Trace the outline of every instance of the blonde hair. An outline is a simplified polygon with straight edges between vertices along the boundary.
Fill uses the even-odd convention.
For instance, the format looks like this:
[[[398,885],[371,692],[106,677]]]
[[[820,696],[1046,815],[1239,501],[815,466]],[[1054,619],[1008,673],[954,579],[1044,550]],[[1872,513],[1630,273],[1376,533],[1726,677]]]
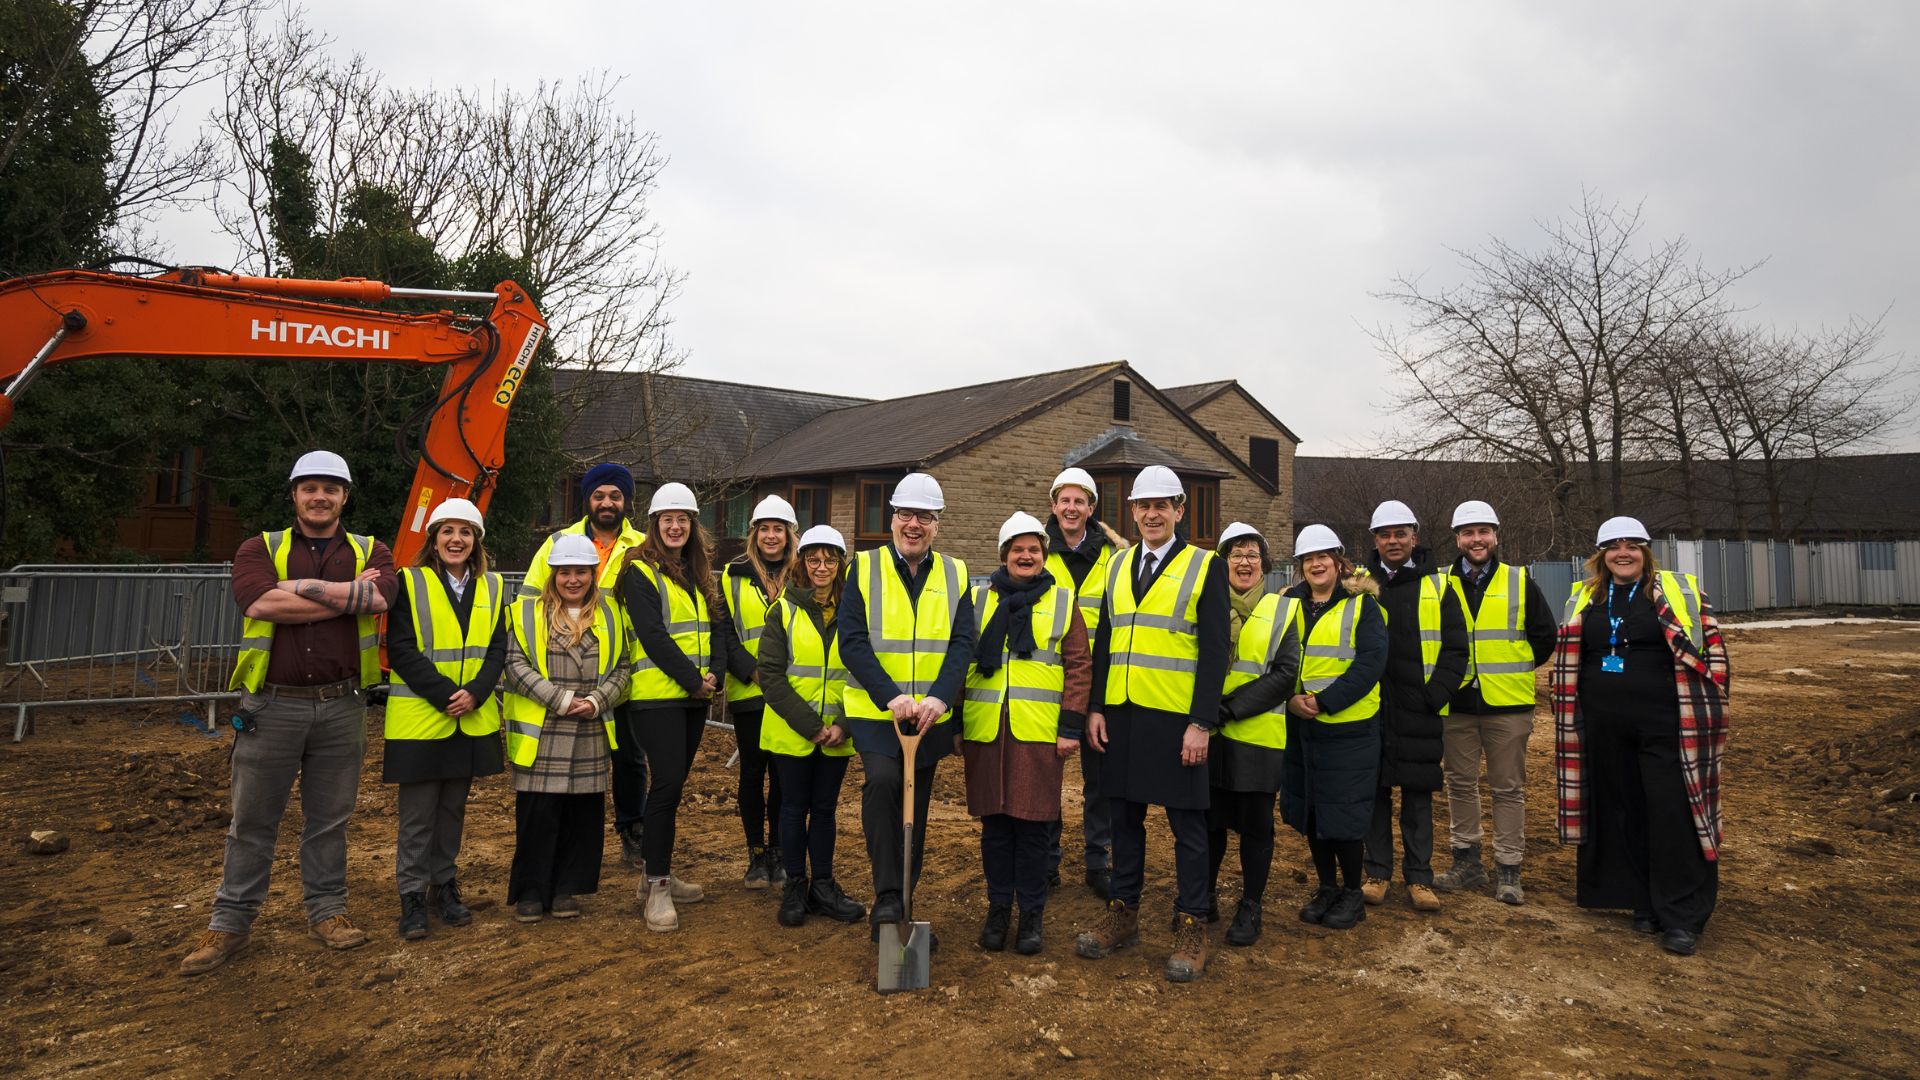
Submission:
[[[597,581],[590,576],[588,589],[578,606],[578,616],[569,612],[570,604],[558,591],[559,568],[555,568],[542,587],[539,599],[551,640],[569,648],[591,632],[599,605],[600,595]]]
[[[778,519],[764,518],[752,524],[745,552],[745,558],[764,594],[771,599],[780,597],[784,592],[787,581],[792,579],[794,564],[798,559],[797,540],[793,527]],[[778,524],[785,534],[784,552],[785,556],[778,574],[771,574],[760,552],[757,536],[759,525],[769,521]]]
[[[451,519],[437,523],[428,531],[425,543],[415,566],[430,567],[444,575],[447,571],[437,552],[437,534],[446,525],[452,523]],[[488,557],[482,540],[477,530],[474,545],[468,561],[469,571],[476,576],[487,572]],[[472,525],[469,521],[460,523]]]
[[[1585,577],[1584,583],[1586,591],[1589,596],[1597,595],[1598,588],[1611,580],[1611,574],[1604,565],[1606,549],[1600,548],[1586,558],[1584,565]],[[1661,571],[1655,552],[1649,544],[1636,541],[1644,557],[1643,577],[1651,579]]]

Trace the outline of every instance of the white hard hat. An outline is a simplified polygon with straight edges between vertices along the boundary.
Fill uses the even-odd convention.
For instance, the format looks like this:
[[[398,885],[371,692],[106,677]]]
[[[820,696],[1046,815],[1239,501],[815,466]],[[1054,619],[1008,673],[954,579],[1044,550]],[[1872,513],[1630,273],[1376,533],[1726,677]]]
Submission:
[[[1143,468],[1136,476],[1128,497],[1130,501],[1160,498],[1183,498],[1185,493],[1179,478],[1171,469],[1160,465],[1150,465]]]
[[[1325,525],[1313,524],[1305,527],[1297,533],[1294,548],[1294,557],[1299,558],[1312,553],[1330,551],[1338,552],[1342,550],[1342,544],[1332,529]]]
[[[1049,499],[1053,499],[1063,486],[1075,486],[1083,488],[1088,494],[1090,503],[1098,504],[1098,491],[1096,483],[1086,470],[1076,467],[1070,467],[1061,471],[1054,479],[1050,488]]]
[[[836,529],[828,525],[815,525],[806,530],[802,535],[798,544],[799,551],[814,546],[825,546],[834,548],[845,554],[846,544],[843,535]]]
[[[1483,524],[1499,526],[1500,522],[1494,510],[1488,503],[1478,500],[1470,500],[1457,505],[1452,518],[1452,528],[1457,529],[1468,525]]]
[[[944,511],[944,499],[941,487],[933,477],[925,473],[916,472],[908,474],[899,481],[894,490],[890,502],[893,507],[919,510]]]
[[[1649,531],[1638,519],[1626,516],[1616,516],[1607,520],[1599,527],[1596,538],[1596,546],[1603,547],[1615,540],[1624,538],[1637,540],[1643,543],[1650,543],[1651,539]]]
[[[441,522],[450,520],[465,522],[472,525],[483,539],[485,531],[482,513],[474,503],[464,498],[453,498],[441,502],[431,513],[426,524],[427,531],[431,532],[435,526]]]
[[[1216,550],[1221,553],[1227,552],[1236,541],[1250,537],[1259,540],[1263,553],[1266,547],[1264,536],[1254,527],[1242,522],[1235,521],[1226,526],[1221,532]]]
[[[669,482],[656,489],[652,495],[648,511],[649,516],[671,510],[685,511],[691,514],[698,513],[697,502],[692,491],[687,485],[677,482]]]
[[[1374,510],[1369,527],[1369,531],[1395,526],[1410,526],[1418,529],[1417,518],[1405,503],[1395,500],[1389,500],[1382,503]]]
[[[289,477],[290,482],[307,477],[323,477],[336,479],[350,484],[352,480],[347,464],[341,456],[330,451],[316,450],[302,455],[295,463]]]
[[[555,537],[548,553],[547,564],[552,567],[569,566],[599,566],[598,549],[588,537],[581,533],[568,531]]]
[[[798,528],[797,516],[790,503],[782,497],[775,495],[769,495],[761,500],[755,507],[749,520],[750,524],[765,520],[778,520],[786,523],[791,527]]]
[[[998,537],[998,545],[1003,553],[1009,542],[1016,537],[1029,534],[1040,536],[1044,545],[1046,536],[1045,527],[1037,518],[1023,511],[1015,511],[1001,526]]]

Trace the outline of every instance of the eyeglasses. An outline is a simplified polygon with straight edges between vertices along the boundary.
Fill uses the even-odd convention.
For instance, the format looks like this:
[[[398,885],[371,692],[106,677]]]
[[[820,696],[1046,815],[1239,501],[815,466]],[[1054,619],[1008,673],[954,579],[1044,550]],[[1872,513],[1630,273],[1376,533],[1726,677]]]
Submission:
[[[830,568],[837,567],[840,562],[839,556],[828,554],[813,554],[805,557],[804,562],[810,568]]]
[[[929,525],[935,523],[938,519],[938,512],[923,510],[914,510],[903,508],[897,508],[894,512],[895,519],[902,522],[913,521],[923,525]]]
[[[1251,553],[1236,553],[1227,555],[1227,561],[1235,563],[1247,563],[1258,564],[1261,560],[1261,555],[1257,552]]]

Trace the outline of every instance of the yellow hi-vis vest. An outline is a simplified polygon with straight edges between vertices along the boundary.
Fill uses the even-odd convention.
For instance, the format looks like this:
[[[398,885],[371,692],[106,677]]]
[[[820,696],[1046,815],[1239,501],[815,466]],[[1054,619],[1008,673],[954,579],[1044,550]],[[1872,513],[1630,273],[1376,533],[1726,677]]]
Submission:
[[[533,766],[547,709],[535,700],[505,690],[502,694],[507,757],[512,764],[524,768]],[[507,617],[517,644],[543,679],[552,677],[547,650],[548,630],[543,603],[537,598],[520,598],[510,608]],[[603,598],[597,604],[591,631],[597,643],[597,677],[603,679],[627,654],[623,620],[610,602]],[[617,747],[614,709],[610,702],[603,720],[610,750]]]
[[[1477,615],[1467,600],[1455,567],[1448,575],[1461,603],[1470,634],[1469,682],[1477,681],[1483,703],[1493,707],[1531,708],[1535,702],[1535,661],[1525,631],[1526,570],[1503,562],[1488,580]]]
[[[1073,589],[1057,585],[1038,598],[1031,608],[1031,629],[1037,650],[1025,660],[1013,655],[1003,646],[999,666],[990,674],[981,674],[977,664],[970,664],[964,694],[963,739],[976,742],[992,742],[998,738],[1002,703],[1006,702],[1012,736],[1018,741],[1053,743],[1057,738],[1066,676],[1060,646],[1068,632],[1074,604]],[[981,632],[1000,604],[998,594],[987,585],[975,588],[973,598],[977,634]]]
[[[566,529],[557,530],[549,535],[534,555],[523,578],[518,595],[524,598],[538,596],[552,572],[548,560],[554,539],[565,532],[579,533],[591,540],[594,536],[590,514]],[[645,542],[645,534],[623,519],[620,533],[600,572],[597,584],[603,594],[612,595],[617,592],[618,577],[625,564],[627,552]]]
[[[234,670],[229,683],[229,690],[259,691],[264,684],[276,624],[265,619],[245,618]],[[372,686],[380,681],[378,616],[374,614],[355,615],[359,654],[359,681],[362,688]],[[292,529],[261,533],[261,538],[274,564],[279,581],[289,577],[288,563],[292,540]],[[354,552],[356,577],[363,572],[371,555],[374,541],[371,537],[343,532]]]
[[[760,639],[765,625],[770,602],[760,589],[756,574],[736,575],[727,569],[722,575],[724,598],[737,635],[744,649],[757,659]],[[729,704],[762,696],[760,688],[751,682],[741,680],[729,673],[726,677],[726,696]]]
[[[1450,588],[1450,581],[1446,573],[1435,573],[1421,578],[1418,605],[1418,624],[1420,635],[1423,681],[1431,681],[1442,645],[1442,605],[1443,593]],[[1450,714],[1450,703],[1439,710],[1438,715],[1445,716]],[[1472,676],[1470,671],[1463,676],[1462,686]],[[1463,612],[1466,606],[1461,596]],[[1383,605],[1382,616],[1387,615]]]
[[[1668,571],[1659,571],[1658,578],[1662,593],[1689,640],[1697,650],[1703,648],[1704,633],[1700,613],[1701,606],[1698,582],[1694,575]],[[1585,581],[1574,583],[1571,595],[1564,609],[1562,624],[1570,622],[1587,608],[1595,597],[1588,592]]]
[[[1107,588],[1109,568],[1115,552],[1111,543],[1101,543],[1100,554],[1086,576],[1074,590],[1090,643],[1098,630],[1102,601]],[[1074,581],[1062,555],[1055,552],[1048,554],[1045,565],[1058,584],[1069,585]],[[1097,528],[1097,524],[1089,523],[1089,532]]]
[[[632,566],[652,583],[660,596],[662,620],[676,647],[698,668],[706,671],[711,661],[711,630],[710,615],[705,594],[697,589],[689,592],[643,559],[633,559]],[[657,661],[646,654],[644,645],[640,645],[628,700],[639,701],[687,699],[690,695],[680,684],[659,667]]]
[[[1330,686],[1349,669],[1357,656],[1357,624],[1366,594],[1349,595],[1320,616],[1303,639],[1303,652],[1299,683],[1304,692],[1316,694]],[[1363,697],[1346,708],[1334,713],[1323,712],[1315,719],[1325,723],[1339,723],[1365,720],[1378,714],[1381,696],[1377,679]],[[1304,624],[1304,611],[1296,607],[1300,619]]]
[[[1109,706],[1127,704],[1180,714],[1190,713],[1194,699],[1199,650],[1197,616],[1201,587],[1213,554],[1186,543],[1166,564],[1143,599],[1134,596],[1141,545],[1135,545],[1112,562],[1105,596],[1111,618],[1109,634],[1109,663],[1103,703]]]
[[[841,666],[837,635],[824,640],[809,613],[783,600],[776,600],[769,610],[768,621],[779,620],[785,627],[789,649],[789,664],[784,675],[795,694],[808,702],[827,727],[840,722],[847,675]],[[770,704],[762,712],[760,749],[789,756],[805,757],[817,750],[828,756],[845,757],[855,753],[851,740],[844,740],[838,748],[818,745],[796,733]]]
[[[901,692],[918,700],[930,694],[949,647],[958,606],[966,597],[967,570],[963,561],[934,551],[927,556],[934,560],[916,605],[893,566],[893,548],[885,547],[857,553],[852,573],[861,584],[866,607],[869,642],[881,667]],[[892,716],[885,702],[877,701],[850,673],[844,696],[845,715],[857,719],[888,719]],[[942,723],[951,716],[951,709],[937,720]]]
[[[1224,693],[1229,694],[1267,673],[1285,639],[1287,628],[1298,620],[1297,599],[1269,593],[1258,602],[1249,617],[1244,620],[1235,647],[1235,654],[1224,683]],[[1244,743],[1282,750],[1286,744],[1286,723],[1283,708],[1228,722],[1219,730],[1222,736]]]
[[[429,567],[405,568],[411,605],[412,626],[419,651],[443,675],[460,687],[474,678],[482,668],[494,634],[504,614],[501,574],[487,573],[471,579],[467,587],[474,590],[471,613],[464,635],[443,576]],[[384,737],[389,740],[429,740],[450,737],[457,729],[471,736],[491,735],[500,729],[500,713],[496,696],[491,692],[477,700],[475,709],[455,721],[397,677],[391,682],[384,720]]]

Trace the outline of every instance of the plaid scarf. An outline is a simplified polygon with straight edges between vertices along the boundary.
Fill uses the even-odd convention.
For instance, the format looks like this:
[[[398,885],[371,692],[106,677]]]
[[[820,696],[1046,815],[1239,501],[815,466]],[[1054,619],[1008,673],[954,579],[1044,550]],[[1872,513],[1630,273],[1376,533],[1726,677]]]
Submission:
[[[1719,765],[1727,733],[1727,706],[1730,699],[1729,661],[1722,637],[1704,592],[1699,595],[1702,649],[1697,650],[1672,612],[1656,579],[1648,582],[1648,594],[1673,656],[1680,709],[1679,754],[1696,832],[1706,861],[1716,862],[1722,837],[1719,791]],[[1583,610],[1560,626],[1551,676],[1551,702],[1555,720],[1559,835],[1563,844],[1578,844],[1584,842],[1588,810],[1583,757],[1583,721],[1579,706],[1579,677]]]

